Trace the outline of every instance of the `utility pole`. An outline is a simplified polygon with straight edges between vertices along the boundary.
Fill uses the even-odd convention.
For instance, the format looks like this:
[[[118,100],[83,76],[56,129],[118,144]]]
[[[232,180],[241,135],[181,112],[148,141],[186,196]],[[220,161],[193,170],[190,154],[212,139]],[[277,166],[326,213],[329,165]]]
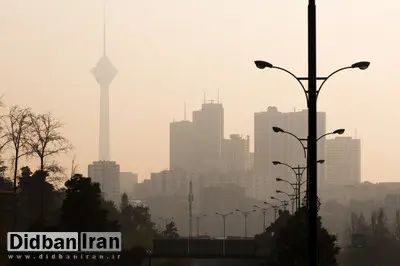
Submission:
[[[317,67],[316,50],[316,7],[315,0],[309,0],[308,9],[308,157],[308,169],[307,190],[307,194],[309,213],[309,263],[310,266],[318,266],[318,256],[317,233],[317,218],[318,214],[317,205],[317,75],[316,71]]]
[[[188,254],[190,254],[190,239],[192,236],[192,207],[193,197],[192,184],[192,180],[190,180],[189,187],[189,193],[188,197],[189,205],[189,229],[188,246]]]

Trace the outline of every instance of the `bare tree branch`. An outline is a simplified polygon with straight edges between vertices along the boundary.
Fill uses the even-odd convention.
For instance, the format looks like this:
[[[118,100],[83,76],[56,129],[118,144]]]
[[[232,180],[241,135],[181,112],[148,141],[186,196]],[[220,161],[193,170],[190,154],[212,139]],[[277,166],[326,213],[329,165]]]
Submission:
[[[1,117],[2,119],[5,134],[4,134],[7,145],[12,148],[13,152],[13,165],[14,169],[13,178],[13,188],[15,196],[14,207],[14,215],[13,228],[15,228],[17,221],[17,179],[18,163],[20,158],[30,153],[27,142],[31,124],[30,117],[32,111],[28,108],[22,108],[18,106],[14,106],[10,108],[8,115]]]
[[[37,115],[33,114],[30,115],[31,127],[30,137],[28,143],[31,153],[36,156],[40,159],[40,170],[45,171],[47,167],[50,172],[56,172],[62,169],[60,168],[55,168],[53,164],[46,166],[45,160],[49,157],[65,153],[71,150],[72,146],[69,142],[65,137],[61,135],[60,130],[63,126],[58,120],[53,117],[51,113]]]
[[[4,133],[3,135],[8,146],[13,150],[13,154],[12,158],[14,166],[14,172],[13,176],[14,180],[14,189],[16,192],[16,185],[18,166],[18,160],[22,157],[27,155],[31,152],[28,147],[28,136],[30,129],[31,123],[30,116],[32,111],[28,108],[22,108],[18,106],[14,106],[10,108],[8,115],[2,117],[3,127],[4,125]]]

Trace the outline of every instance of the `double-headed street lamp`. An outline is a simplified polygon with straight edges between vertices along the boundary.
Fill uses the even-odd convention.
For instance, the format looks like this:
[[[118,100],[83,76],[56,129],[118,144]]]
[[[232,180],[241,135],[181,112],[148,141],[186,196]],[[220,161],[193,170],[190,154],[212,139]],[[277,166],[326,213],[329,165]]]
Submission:
[[[306,96],[308,111],[308,148],[308,177],[307,188],[308,196],[307,196],[309,212],[309,219],[310,237],[309,248],[310,266],[318,266],[317,222],[318,218],[317,193],[317,114],[317,99],[321,89],[325,83],[330,77],[339,72],[348,69],[357,69],[364,70],[368,68],[370,63],[366,61],[363,61],[355,63],[350,66],[341,68],[333,72],[329,75],[325,77],[317,77],[316,56],[316,11],[315,0],[309,0],[308,9],[308,77],[298,77],[286,69],[274,66],[270,63],[265,61],[255,61],[255,65],[260,69],[269,68],[273,68],[281,70],[289,74],[297,80]],[[306,90],[302,82],[304,80],[308,81],[308,90]],[[322,80],[322,82],[317,90],[317,80]]]
[[[304,157],[307,158],[307,149],[308,147],[302,142],[307,142],[307,139],[305,138],[300,138],[294,134],[283,129],[279,127],[274,126],[272,128],[275,133],[282,133],[287,134],[295,138],[301,145],[303,149]],[[345,129],[339,129],[332,131],[333,132],[326,133],[317,138],[317,141],[329,135],[336,135],[334,134],[342,135],[345,131]]]
[[[253,205],[253,207],[258,209],[262,211],[263,217],[263,227],[262,232],[264,232],[266,227],[266,215],[268,208],[262,208],[256,205]]]
[[[285,192],[280,190],[276,190],[276,193],[279,194],[283,194],[287,196],[288,196],[289,199],[291,203],[291,206],[292,210],[291,211],[293,215],[296,212],[294,211],[295,205],[295,201],[296,201],[298,196],[297,195],[296,193],[292,194],[289,194]]]
[[[243,213],[244,219],[244,237],[247,238],[247,219],[249,214],[256,211],[257,210],[246,211],[242,211],[238,209],[236,209],[236,211],[241,213],[242,215]]]
[[[226,219],[228,216],[233,214],[233,212],[225,213],[222,214],[217,212],[216,215],[218,215],[222,217],[223,225],[223,255],[225,255],[225,248],[226,232]]]

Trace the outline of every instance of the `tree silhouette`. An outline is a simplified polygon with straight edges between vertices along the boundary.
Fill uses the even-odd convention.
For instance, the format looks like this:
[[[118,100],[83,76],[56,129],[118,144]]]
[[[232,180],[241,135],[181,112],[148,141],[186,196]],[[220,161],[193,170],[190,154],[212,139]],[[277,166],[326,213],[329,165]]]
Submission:
[[[30,224],[35,222],[38,220],[43,224],[50,219],[51,216],[55,216],[55,213],[60,206],[57,204],[56,195],[53,185],[49,184],[46,180],[48,173],[40,170],[31,175],[31,170],[27,167],[21,168],[22,175],[19,182],[19,189],[20,207],[21,223]]]
[[[267,253],[266,260],[266,265],[271,265],[275,266],[284,265],[293,265],[304,266],[309,265],[308,254],[308,246],[306,245],[308,237],[308,219],[307,221],[308,210],[305,206],[296,212],[294,216],[287,216],[282,218],[280,229],[279,229],[273,234],[272,239],[269,243],[276,243],[270,246],[271,251]],[[319,216],[318,223],[318,238],[319,266],[333,266],[337,265],[336,259],[339,249],[336,245],[336,237],[328,233],[326,229],[322,227],[321,219]]]
[[[165,230],[162,233],[163,236],[167,238],[175,238],[179,237],[178,231],[177,229],[174,221],[170,221],[166,226]]]
[[[18,163],[20,158],[30,153],[27,144],[28,135],[27,137],[30,125],[30,120],[29,118],[32,111],[28,108],[21,108],[17,106],[11,107],[7,116],[2,117],[3,120],[2,123],[3,124],[5,133],[4,132],[5,143],[12,148],[13,156],[12,158],[13,162],[13,187],[15,196],[14,209],[14,216],[13,227],[15,227],[17,223],[17,216],[18,212],[17,207],[17,179]]]
[[[61,227],[66,231],[84,232],[88,231],[96,232],[113,231],[118,230],[117,221],[108,221],[107,216],[107,212],[101,205],[101,191],[98,183],[92,183],[90,178],[85,178],[81,175],[77,174],[65,183],[66,188],[66,196],[63,202],[61,218]]]
[[[60,170],[60,167],[53,167],[58,164],[52,163],[46,165],[45,159],[57,155],[61,153],[67,152],[72,149],[72,147],[67,139],[59,132],[63,126],[58,120],[53,117],[51,113],[41,114],[37,115],[37,114],[30,113],[29,117],[30,119],[29,136],[27,139],[27,143],[32,154],[38,157],[40,161],[40,171],[55,171],[55,169]]]

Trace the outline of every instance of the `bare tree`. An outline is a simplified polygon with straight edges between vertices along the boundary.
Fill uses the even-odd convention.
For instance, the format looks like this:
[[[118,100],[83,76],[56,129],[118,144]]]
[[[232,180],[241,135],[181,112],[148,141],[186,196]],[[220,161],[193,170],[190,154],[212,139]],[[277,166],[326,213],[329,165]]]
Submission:
[[[76,155],[75,157],[75,153],[72,160],[71,171],[71,176],[70,176],[71,178],[77,173],[78,169],[78,167],[79,165],[75,163]]]
[[[28,136],[31,124],[30,116],[32,111],[28,108],[22,108],[18,106],[14,106],[10,108],[8,115],[2,117],[4,129],[4,136],[7,144],[12,148],[13,152],[12,158],[14,171],[13,176],[14,205],[14,212],[13,227],[15,228],[17,221],[17,179],[18,163],[20,158],[28,154],[29,154],[30,150],[28,148]]]
[[[58,120],[53,117],[51,113],[37,115],[33,114],[30,115],[31,127],[31,135],[29,139],[28,144],[33,155],[38,157],[40,161],[40,170],[43,171],[55,172],[62,171],[62,168],[53,162],[51,163],[46,163],[46,158],[54,156],[73,149],[69,142],[60,132],[60,130],[63,126]]]
[[[17,184],[17,180],[18,162],[20,158],[29,154],[30,150],[28,147],[28,135],[30,130],[31,122],[30,115],[31,117],[31,110],[28,108],[22,108],[18,106],[14,106],[10,108],[8,115],[3,117],[4,134],[7,144],[12,148],[13,152],[13,156],[12,156],[14,172],[13,177],[13,183],[14,191],[16,194]]]

